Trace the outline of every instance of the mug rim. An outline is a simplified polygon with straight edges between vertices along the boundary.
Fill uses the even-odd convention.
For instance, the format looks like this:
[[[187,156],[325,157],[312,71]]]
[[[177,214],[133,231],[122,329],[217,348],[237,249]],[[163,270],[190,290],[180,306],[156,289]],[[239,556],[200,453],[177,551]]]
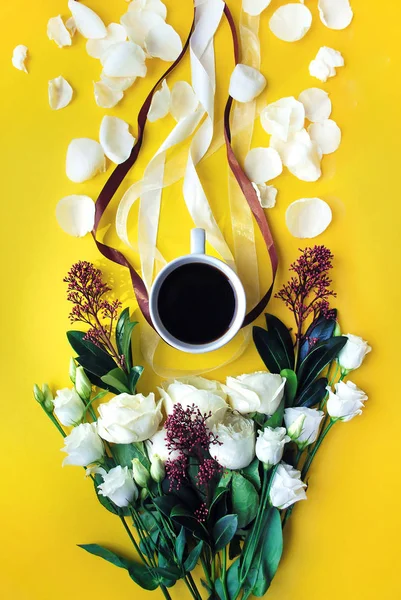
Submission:
[[[188,254],[170,261],[159,273],[152,286],[149,301],[150,316],[153,324],[156,330],[162,339],[171,346],[182,351],[193,354],[200,354],[216,350],[225,345],[233,339],[240,329],[244,320],[246,313],[246,297],[244,288],[237,274],[224,262],[212,256],[201,254]],[[228,278],[232,286],[235,297],[235,309],[232,321],[227,331],[221,336],[211,342],[200,344],[191,344],[178,339],[174,336],[164,327],[159,314],[157,304],[158,295],[162,284],[171,272],[172,272],[183,264],[200,263],[207,264],[216,268]]]

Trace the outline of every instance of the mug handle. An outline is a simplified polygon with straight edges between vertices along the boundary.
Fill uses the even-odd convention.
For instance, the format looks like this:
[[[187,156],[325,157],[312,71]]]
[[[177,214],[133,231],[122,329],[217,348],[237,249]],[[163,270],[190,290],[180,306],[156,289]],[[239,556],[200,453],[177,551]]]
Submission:
[[[205,230],[201,228],[195,228],[191,230],[191,254],[205,254],[205,249],[206,237]]]

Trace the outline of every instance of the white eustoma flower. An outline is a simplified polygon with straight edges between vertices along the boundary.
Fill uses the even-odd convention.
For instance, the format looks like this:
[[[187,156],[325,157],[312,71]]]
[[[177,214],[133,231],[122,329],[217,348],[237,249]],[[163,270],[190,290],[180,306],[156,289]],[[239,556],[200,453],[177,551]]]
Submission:
[[[75,389],[64,388],[60,390],[57,390],[55,399],[53,400],[54,406],[54,411],[59,421],[66,426],[71,426],[79,423],[82,418],[85,408],[85,406],[80,397]]]
[[[63,465],[87,466],[102,459],[104,455],[104,446],[102,441],[98,434],[96,423],[85,423],[76,427],[72,430],[71,434],[64,438],[65,447],[60,450],[69,455],[63,460]]]
[[[285,444],[290,441],[285,428],[281,427],[273,428],[268,426],[263,430],[258,431],[258,436],[255,449],[257,458],[269,467],[273,466],[279,463],[282,458]]]
[[[138,489],[133,479],[132,471],[125,467],[119,465],[109,470],[111,471],[102,473],[103,483],[98,486],[99,494],[108,498],[119,507],[125,507],[127,506],[138,498]]]
[[[217,424],[212,430],[217,438],[217,444],[210,444],[209,451],[212,457],[223,467],[233,470],[244,468],[251,463],[255,455],[255,430],[253,421],[242,416],[236,412],[229,411],[226,414],[223,421]]]
[[[305,492],[306,484],[301,481],[301,473],[290,465],[283,462],[278,465],[278,466],[273,478],[270,491],[270,501],[272,505],[282,510],[287,508],[298,501],[306,499],[306,493]]]
[[[157,456],[165,463],[169,459],[174,460],[178,457],[179,453],[176,449],[170,452],[167,446],[166,435],[166,430],[163,428],[155,433],[152,437],[145,442],[148,453],[149,459],[152,460],[153,456]]]
[[[319,410],[303,407],[297,407],[293,408],[287,408],[284,413],[284,419],[289,435],[296,443],[300,449],[304,449],[307,446],[315,442],[317,438],[321,422],[324,417],[324,412]],[[292,435],[291,430],[294,425],[294,429],[298,429],[297,423],[301,424],[299,431]]]
[[[162,419],[161,406],[161,401],[156,402],[153,392],[146,397],[141,394],[132,395],[123,393],[116,396],[107,403],[101,404],[98,409],[100,417],[98,423],[99,435],[104,439],[110,442],[121,444],[127,444],[146,440],[151,437],[157,430]]]
[[[207,419],[206,424],[210,429],[223,419],[228,407],[224,398],[224,394],[217,389],[208,389],[208,385],[200,378],[191,378],[191,384],[184,383],[180,381],[175,381],[169,385],[166,390],[159,388],[160,393],[163,399],[165,408],[167,415],[172,414],[175,404],[180,404],[185,409],[195,405],[200,411],[202,415],[211,413],[211,416]]]
[[[338,362],[341,368],[345,370],[354,370],[360,367],[365,357],[372,349],[365,340],[358,336],[351,334],[344,335],[348,338],[348,340],[338,356]]]
[[[364,391],[358,388],[355,384],[350,381],[345,382],[341,381],[335,385],[335,394],[328,386],[329,397],[327,403],[327,410],[332,419],[344,421],[345,422],[350,420],[354,417],[361,414],[364,403],[368,398]]]
[[[256,412],[268,415],[272,415],[277,409],[283,396],[286,379],[277,374],[273,374],[266,372],[255,372],[254,374],[242,375],[238,377],[227,377],[225,390],[232,408],[243,414]]]

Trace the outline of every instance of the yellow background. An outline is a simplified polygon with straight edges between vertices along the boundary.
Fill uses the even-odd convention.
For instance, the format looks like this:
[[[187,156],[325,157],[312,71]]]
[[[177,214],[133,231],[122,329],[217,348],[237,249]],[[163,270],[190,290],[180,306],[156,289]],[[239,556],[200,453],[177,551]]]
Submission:
[[[329,202],[335,215],[331,227],[316,241],[327,244],[336,255],[334,277],[343,330],[362,335],[375,349],[352,379],[370,395],[363,417],[335,427],[320,452],[311,472],[308,500],[297,506],[285,535],[285,556],[269,593],[270,600],[363,600],[390,600],[401,598],[400,557],[401,520],[400,434],[401,409],[398,387],[400,319],[400,105],[400,38],[401,4],[395,0],[352,0],[355,16],[352,26],[341,32],[327,30],[317,17],[316,0],[305,0],[315,16],[312,29],[302,41],[290,45],[276,40],[268,30],[268,17],[282,1],[274,0],[261,18],[262,69],[269,82],[269,99],[298,94],[305,88],[320,84],[308,76],[308,64],[322,44],[341,50],[347,65],[323,87],[332,95],[334,117],[344,133],[340,151],[323,159],[323,177],[316,183],[303,183],[286,173],[278,179],[278,206],[269,213],[280,255],[279,285],[287,278],[287,266],[296,256],[300,243],[289,235],[283,221],[288,203],[303,196],[321,196]],[[111,171],[80,186],[66,179],[64,164],[67,145],[73,137],[96,137],[103,111],[94,104],[91,82],[99,77],[99,63],[85,54],[84,40],[77,35],[72,48],[59,50],[45,35],[48,17],[67,14],[66,1],[52,0],[2,2],[0,49],[2,208],[1,212],[2,304],[0,524],[0,596],[6,600],[47,600],[145,597],[124,572],[82,552],[75,544],[95,542],[126,550],[130,549],[119,521],[98,504],[80,468],[61,468],[60,437],[31,396],[32,382],[49,381],[55,388],[68,385],[69,348],[64,334],[69,325],[63,277],[74,260],[93,260],[113,278],[117,292],[135,309],[124,271],[100,259],[90,237],[80,240],[70,238],[58,228],[53,214],[57,200],[65,195],[82,191],[94,197]],[[160,246],[169,259],[187,250],[190,220],[185,211],[179,184],[164,194]],[[200,173],[218,219],[230,240],[226,210],[226,166],[223,151],[202,165]],[[119,106],[108,112],[126,119],[135,130],[136,115],[145,95],[166,65],[157,60],[150,62],[147,78],[138,82]],[[218,117],[222,112],[232,60],[231,45],[227,24],[223,22],[216,39],[218,80]],[[47,104],[47,80],[63,74],[76,92],[71,106],[53,113]],[[171,117],[148,128],[143,156],[129,178],[135,181],[172,124]],[[191,0],[168,0],[169,20],[184,38],[191,21]],[[240,361],[215,373],[217,377],[260,369],[263,365],[251,347]],[[123,0],[87,2],[108,22],[117,19],[127,7]],[[21,42],[30,48],[29,76],[11,68],[12,49]],[[140,384],[140,391],[150,392],[158,382],[148,368]],[[159,359],[184,368],[190,362],[164,351]],[[188,57],[169,82],[189,77]],[[255,145],[266,144],[266,136],[256,123]],[[269,309],[289,319],[276,300]],[[230,5],[238,19],[240,1],[231,0]],[[260,278],[266,285],[269,270],[266,266]],[[261,264],[267,260],[261,246]],[[213,358],[218,364],[225,352]],[[176,599],[183,589],[173,589]]]

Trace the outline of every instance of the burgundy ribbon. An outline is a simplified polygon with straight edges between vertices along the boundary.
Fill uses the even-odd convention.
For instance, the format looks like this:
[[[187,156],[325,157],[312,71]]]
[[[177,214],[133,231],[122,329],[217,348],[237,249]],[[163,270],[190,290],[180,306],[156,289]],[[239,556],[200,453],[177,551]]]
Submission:
[[[95,224],[92,233],[95,242],[102,255],[115,263],[125,267],[129,270],[134,291],[137,301],[142,313],[149,324],[153,327],[149,309],[149,296],[145,285],[141,277],[132,266],[123,253],[114,248],[99,241],[96,236],[100,221],[111,200],[129,171],[136,161],[143,142],[146,122],[152,99],[155,91],[160,84],[175,68],[181,61],[187,50],[194,25],[193,21],[190,33],[180,55],[156,83],[150,92],[140,110],[137,121],[138,127],[138,138],[128,159],[116,167],[101,191],[97,199],[95,209]],[[269,301],[273,288],[278,265],[278,258],[272,235],[265,215],[252,184],[242,169],[233,151],[231,143],[230,116],[233,98],[229,97],[225,108],[224,119],[224,132],[229,166],[237,181],[247,201],[259,227],[266,245],[271,261],[273,276],[272,284],[259,302],[245,317],[243,327],[249,324],[261,314]],[[224,11],[231,30],[234,48],[235,63],[239,63],[239,44],[234,21],[229,8],[225,5]]]

